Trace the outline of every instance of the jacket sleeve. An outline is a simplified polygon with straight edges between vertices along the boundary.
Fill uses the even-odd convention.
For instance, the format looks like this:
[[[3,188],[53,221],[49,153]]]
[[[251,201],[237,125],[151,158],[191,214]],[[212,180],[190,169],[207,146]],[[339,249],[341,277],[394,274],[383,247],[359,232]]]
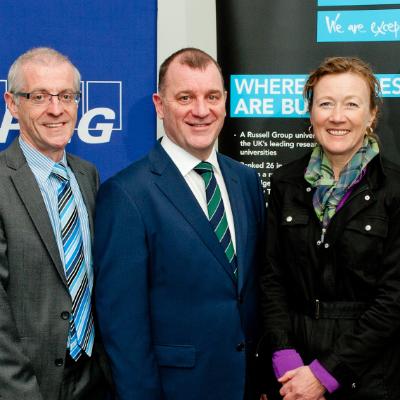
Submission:
[[[94,261],[95,273],[95,297],[98,320],[104,346],[109,357],[118,400],[158,400],[162,399],[158,367],[153,350],[149,310],[149,255],[144,224],[134,199],[125,191],[123,186],[112,178],[100,187],[97,202],[95,225]]]
[[[7,236],[4,224],[0,213],[0,398],[10,400],[42,400],[37,380],[32,366],[29,360],[24,354],[20,344],[20,339],[7,294],[7,289],[10,272],[7,254]]]
[[[281,202],[278,189],[274,182],[274,177],[271,178],[271,189],[268,201],[266,229],[266,261],[261,274],[261,284],[262,296],[261,300],[264,334],[261,344],[265,350],[266,346],[271,346],[270,351],[274,352],[279,350],[288,349],[293,349],[294,345],[292,339],[291,324],[285,289],[284,281],[285,277],[282,263],[280,258],[282,253],[280,247],[279,232],[280,210]]]

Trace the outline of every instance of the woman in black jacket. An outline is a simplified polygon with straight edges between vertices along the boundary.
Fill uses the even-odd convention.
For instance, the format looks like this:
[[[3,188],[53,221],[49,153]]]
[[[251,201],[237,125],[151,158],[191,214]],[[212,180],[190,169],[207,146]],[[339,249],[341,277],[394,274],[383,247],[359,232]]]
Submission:
[[[269,200],[267,234],[267,262],[262,275],[262,304],[265,332],[264,341],[272,347],[274,372],[280,384],[280,395],[286,400],[299,399],[400,400],[400,168],[381,157],[379,145],[374,130],[377,121],[379,84],[368,65],[356,58],[334,57],[325,60],[308,78],[304,91],[309,106],[311,127],[317,143],[312,153],[277,170],[271,180],[271,194]]]

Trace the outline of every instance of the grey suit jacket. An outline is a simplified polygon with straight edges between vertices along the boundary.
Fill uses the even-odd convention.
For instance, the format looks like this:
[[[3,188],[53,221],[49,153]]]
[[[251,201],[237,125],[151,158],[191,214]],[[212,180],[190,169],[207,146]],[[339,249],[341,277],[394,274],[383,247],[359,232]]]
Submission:
[[[57,400],[63,374],[69,325],[67,312],[71,312],[72,305],[58,249],[48,214],[35,178],[25,158],[16,139],[8,149],[0,153],[0,399],[15,400]],[[96,193],[98,186],[98,173],[93,165],[74,156],[67,155],[68,162],[75,175],[79,185],[88,211],[91,229]]]

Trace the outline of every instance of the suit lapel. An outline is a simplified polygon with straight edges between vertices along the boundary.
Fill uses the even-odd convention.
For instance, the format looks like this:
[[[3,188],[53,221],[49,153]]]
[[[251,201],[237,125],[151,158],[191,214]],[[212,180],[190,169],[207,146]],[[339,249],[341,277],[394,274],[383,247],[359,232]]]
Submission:
[[[152,172],[156,175],[155,183],[158,187],[192,227],[197,233],[200,238],[234,282],[235,280],[231,267],[221,246],[210,224],[201,208],[186,182],[175,165],[163,149],[160,144],[156,144],[156,148],[148,155],[152,166]]]
[[[31,218],[33,223],[49,254],[63,282],[67,286],[63,267],[55,237],[44,201],[36,180],[24,157],[17,140],[15,140],[10,147],[7,154],[7,162],[9,167],[16,170],[11,179],[27,211]]]
[[[246,262],[247,236],[248,232],[245,203],[243,196],[243,190],[241,186],[240,181],[237,175],[221,155],[218,154],[218,160],[224,179],[228,194],[233,216],[235,230],[236,244],[236,254],[238,266],[238,289],[239,293],[243,286],[248,273],[248,263]]]

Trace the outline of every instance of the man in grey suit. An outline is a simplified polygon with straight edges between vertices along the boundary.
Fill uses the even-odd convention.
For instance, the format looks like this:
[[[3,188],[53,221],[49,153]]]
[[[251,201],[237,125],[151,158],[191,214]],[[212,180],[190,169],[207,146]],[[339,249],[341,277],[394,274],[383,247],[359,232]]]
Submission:
[[[91,247],[93,210],[99,179],[94,166],[65,152],[65,148],[74,131],[80,94],[80,74],[67,57],[50,48],[35,48],[21,55],[10,68],[8,79],[8,90],[4,96],[9,111],[19,121],[20,133],[8,149],[0,153],[0,398],[10,400],[57,400],[104,399],[106,389],[103,371],[106,367],[93,319],[91,296],[93,280]]]

